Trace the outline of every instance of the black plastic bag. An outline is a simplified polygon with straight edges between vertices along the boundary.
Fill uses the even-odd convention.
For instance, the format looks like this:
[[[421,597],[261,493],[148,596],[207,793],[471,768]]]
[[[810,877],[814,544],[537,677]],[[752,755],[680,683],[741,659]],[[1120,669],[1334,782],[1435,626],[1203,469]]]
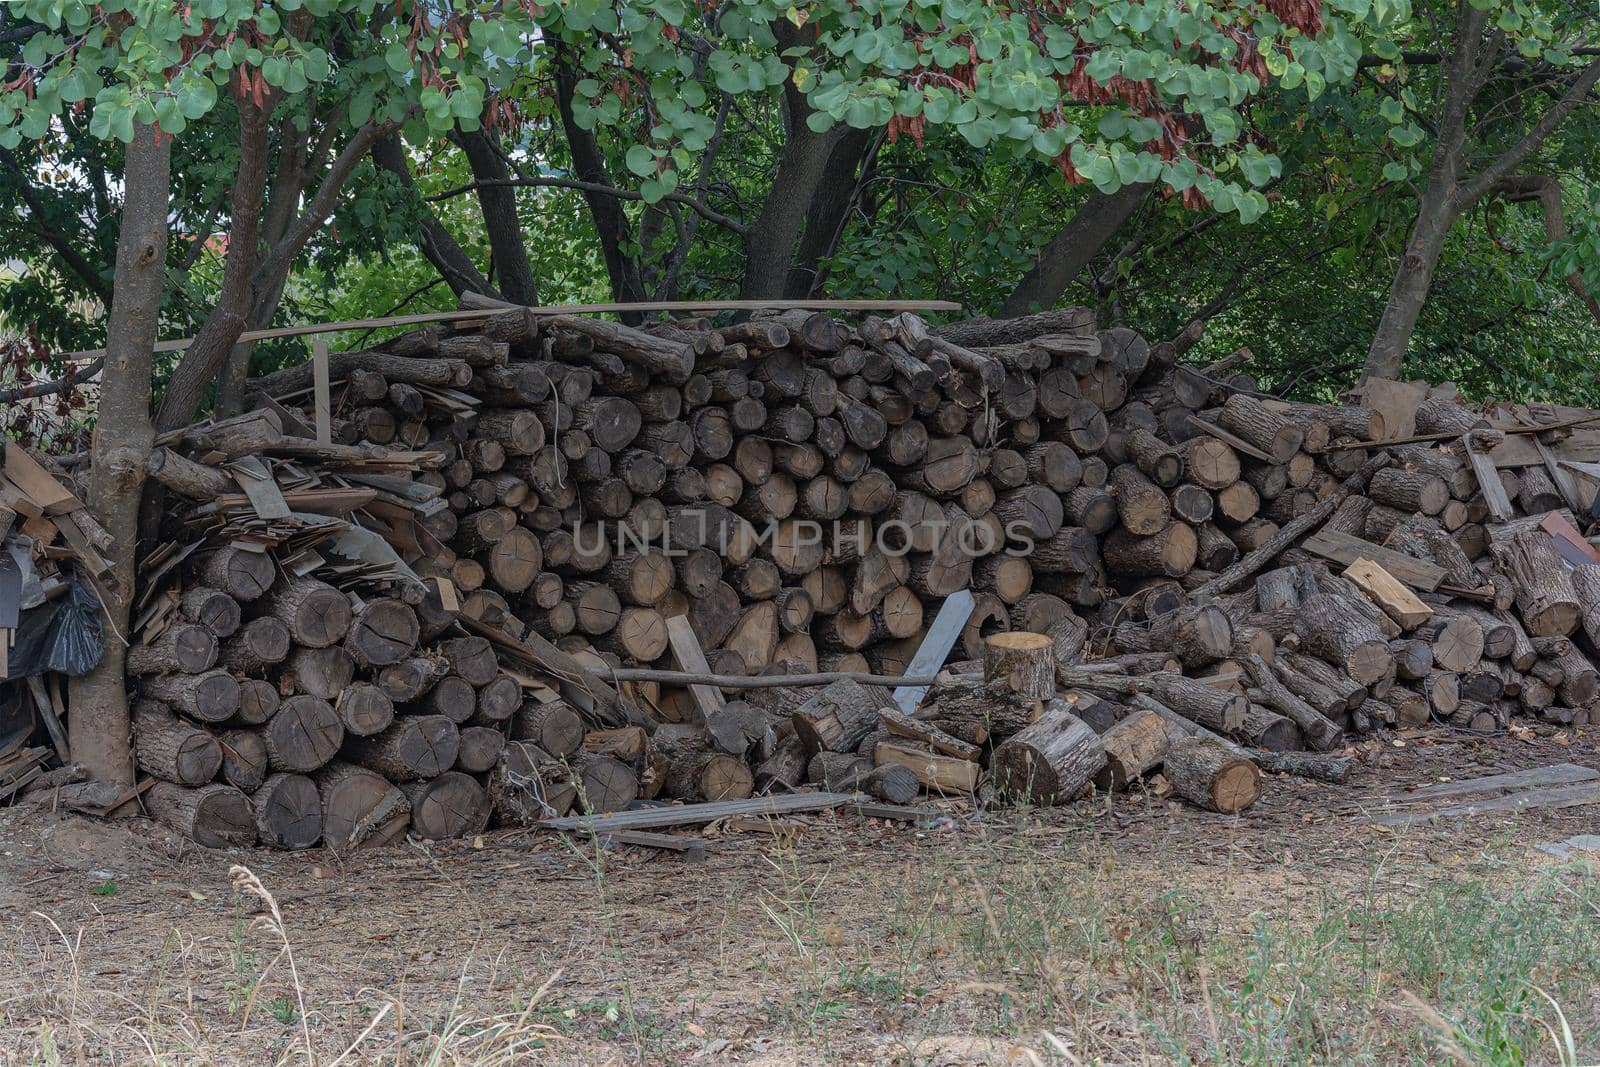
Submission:
[[[98,663],[104,651],[101,605],[95,593],[82,582],[69,580],[67,593],[21,613],[14,644],[10,651],[6,681],[55,671],[71,676],[84,675]]]

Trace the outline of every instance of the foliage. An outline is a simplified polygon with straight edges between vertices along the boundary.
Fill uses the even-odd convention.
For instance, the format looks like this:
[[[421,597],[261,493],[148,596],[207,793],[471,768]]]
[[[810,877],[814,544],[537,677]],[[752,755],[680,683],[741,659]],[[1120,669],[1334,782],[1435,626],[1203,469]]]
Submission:
[[[1250,221],[1267,209],[1259,188],[1277,174],[1278,162],[1249,136],[1247,106],[1270,82],[1303,87],[1312,98],[1355,75],[1362,24],[1380,26],[1405,5],[1365,0],[1256,0],[1232,4],[1071,0],[1055,4],[996,5],[969,0],[858,3],[832,0],[791,6],[783,0],[753,0],[717,7],[709,17],[674,0],[620,7],[586,0],[559,6],[559,17],[545,28],[583,51],[582,125],[609,126],[630,117],[637,99],[648,107],[625,161],[649,202],[671,192],[714,134],[718,91],[742,96],[773,92],[788,81],[801,91],[811,111],[806,123],[819,133],[836,123],[909,135],[920,144],[931,128],[949,127],[975,148],[992,148],[1002,159],[1019,160],[1030,154],[1055,161],[1068,181],[1088,181],[1106,193],[1132,182],[1158,182],[1193,205],[1206,203]]]
[[[550,5],[381,5],[372,0],[209,1],[191,7],[0,0],[9,66],[0,102],[0,201],[19,224],[0,231],[0,256],[22,269],[0,287],[0,318],[53,352],[100,344],[114,261],[121,141],[134,121],[154,120],[176,137],[166,336],[193,335],[218,297],[226,251],[209,239],[228,230],[227,198],[238,160],[238,107],[276,101],[275,153],[292,125],[348,130],[366,121],[401,125],[416,186],[362,162],[332,217],[297,258],[276,321],[361,317],[453,306],[455,299],[415,244],[422,220],[436,218],[491,282],[496,274],[466,159],[447,133],[493,124],[516,184],[520,230],[545,302],[600,301],[613,293],[594,218],[572,180],[579,166],[557,102],[556,74],[574,68],[576,129],[591,137],[628,228],[617,238],[653,297],[738,296],[747,238],[793,149],[794,128],[871,130],[842,222],[817,263],[816,295],[957,298],[973,313],[997,307],[1062,223],[1095,194],[1154,179],[1155,194],[1062,298],[1094,305],[1101,317],[1168,337],[1196,312],[1214,315],[1202,359],[1246,343],[1265,382],[1326,395],[1353,377],[1416,210],[1440,106],[1439,34],[1450,28],[1454,0],[1247,0],[1238,4],[1077,0],[1004,6],[957,0],[682,3],[678,0]],[[1593,184],[1596,124],[1574,119],[1544,146],[1536,166],[1565,185],[1567,237],[1548,242],[1535,206],[1494,201],[1453,231],[1407,372],[1502,395],[1590,395],[1596,325],[1563,282],[1573,272],[1600,289],[1600,201]],[[1508,52],[1472,116],[1472,165],[1502,149],[1580,56],[1571,45],[1597,27],[1582,7],[1529,0],[1483,0]],[[297,340],[256,348],[256,372],[305,355]],[[372,343],[359,333],[334,344]]]

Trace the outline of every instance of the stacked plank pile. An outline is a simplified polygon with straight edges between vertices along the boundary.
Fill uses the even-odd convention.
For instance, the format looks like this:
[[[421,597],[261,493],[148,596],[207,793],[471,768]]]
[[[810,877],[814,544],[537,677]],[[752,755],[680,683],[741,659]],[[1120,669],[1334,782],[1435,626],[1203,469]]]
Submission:
[[[481,827],[491,806],[509,821],[623,808],[637,799],[720,800],[815,783],[903,801],[918,789],[1064,800],[1093,778],[1117,788],[1164,764],[1172,741],[1209,749],[1162,772],[1180,794],[1232,811],[1247,797],[1237,760],[1329,775],[1328,761],[1280,754],[1337,749],[1346,730],[1445,722],[1488,730],[1524,709],[1562,723],[1581,722],[1596,694],[1585,577],[1549,589],[1553,539],[1536,521],[1562,501],[1538,471],[1484,488],[1477,463],[1498,432],[1443,397],[1418,408],[1418,430],[1451,435],[1445,442],[1377,449],[1385,419],[1367,407],[1295,405],[1255,394],[1239,355],[1199,370],[1176,363],[1198,332],[1153,346],[1128,329],[1099,330],[1082,309],[930,330],[912,314],[848,323],[797,310],[715,329],[700,319],[644,328],[496,307],[468,327],[420,329],[372,350],[334,354],[322,442],[312,364],[257,379],[257,411],[168,438],[150,466],[169,499],[159,548],[147,555],[138,719],[140,766],[165,782],[148,793],[151,810],[197,833],[201,807],[273,844],[358,843],[412,828],[430,837]],[[730,703],[713,686],[622,682],[618,701],[593,704],[573,696],[571,668],[680,667],[726,675],[906,670],[946,597],[970,589],[976,603],[943,658],[970,661],[910,714],[888,707],[887,690],[752,689]],[[1020,671],[991,638],[1007,632],[1044,635],[1050,664]]]

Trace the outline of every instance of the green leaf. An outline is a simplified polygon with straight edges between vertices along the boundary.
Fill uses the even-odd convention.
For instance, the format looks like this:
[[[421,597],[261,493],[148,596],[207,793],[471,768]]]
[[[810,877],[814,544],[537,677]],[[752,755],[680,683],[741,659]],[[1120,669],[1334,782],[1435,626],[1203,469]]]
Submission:
[[[400,73],[410,70],[413,64],[410,52],[404,43],[398,42],[393,42],[386,49],[384,53],[385,64],[396,73]]]
[[[628,170],[637,176],[646,178],[654,176],[657,170],[657,160],[653,151],[648,146],[636,144],[628,149],[625,156],[625,164]]]

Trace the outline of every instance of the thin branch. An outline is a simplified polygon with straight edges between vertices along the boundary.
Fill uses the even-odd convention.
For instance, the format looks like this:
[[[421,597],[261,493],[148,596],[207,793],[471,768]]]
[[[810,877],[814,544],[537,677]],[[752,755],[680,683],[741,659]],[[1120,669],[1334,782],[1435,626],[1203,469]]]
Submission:
[[[643,201],[643,195],[637,191],[622,189],[598,183],[554,177],[538,177],[477,181],[423,198],[428,202],[435,202],[463,195],[485,187],[544,187],[568,189],[634,201]],[[742,223],[682,194],[672,193],[661,198],[665,201],[685,205],[705,219],[743,236],[747,233],[747,227]]]
[[[86,365],[82,371],[72,376],[49,381],[11,387],[0,391],[0,403],[10,403],[18,400],[53,395],[65,392],[89,381],[99,374],[104,364],[104,359],[102,355]]]
[[[1562,98],[1545,113],[1531,130],[1479,174],[1462,182],[1460,188],[1461,193],[1468,203],[1475,202],[1522,164],[1573,111],[1600,79],[1600,59],[1588,65]]]

